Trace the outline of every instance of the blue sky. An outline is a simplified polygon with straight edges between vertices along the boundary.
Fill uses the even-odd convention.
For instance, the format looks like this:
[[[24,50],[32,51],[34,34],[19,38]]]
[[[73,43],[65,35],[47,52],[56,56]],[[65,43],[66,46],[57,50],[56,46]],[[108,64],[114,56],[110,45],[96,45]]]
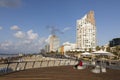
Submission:
[[[120,20],[120,15],[119,17],[120,11],[120,0],[0,0],[0,52],[5,52],[3,53],[12,52],[10,53],[19,52],[38,52],[42,48],[50,34],[50,32],[47,26],[53,26],[58,29],[59,29],[59,32],[56,32],[60,39],[61,44],[68,41],[74,43],[75,43],[76,39],[76,30],[75,32],[76,26],[76,20],[81,18],[87,13],[91,10],[94,10],[96,22],[97,32],[97,44],[99,45],[103,45],[107,43],[112,39],[118,37],[120,37],[120,26],[119,28]],[[65,33],[60,33],[63,32]]]

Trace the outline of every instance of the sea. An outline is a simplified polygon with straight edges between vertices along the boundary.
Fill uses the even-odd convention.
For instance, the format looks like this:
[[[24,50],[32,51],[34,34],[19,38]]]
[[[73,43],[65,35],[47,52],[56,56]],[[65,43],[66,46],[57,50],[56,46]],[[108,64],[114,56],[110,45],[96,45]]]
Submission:
[[[4,58],[11,57],[15,57],[19,55],[20,54],[0,54],[0,58]]]

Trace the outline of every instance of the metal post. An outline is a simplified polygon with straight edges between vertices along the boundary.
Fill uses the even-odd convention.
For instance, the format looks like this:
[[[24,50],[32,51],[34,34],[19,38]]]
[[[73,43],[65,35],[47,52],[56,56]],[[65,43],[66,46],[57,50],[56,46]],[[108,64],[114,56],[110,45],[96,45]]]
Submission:
[[[68,60],[65,60],[64,65],[66,65],[66,61]]]
[[[47,68],[49,65],[49,61],[48,59]]]
[[[71,65],[71,59],[69,63],[68,65]]]
[[[25,71],[26,68],[27,62],[25,62],[24,69]]]
[[[32,67],[33,68],[34,68],[35,62],[34,60]]]
[[[44,61],[40,61],[41,63],[40,64],[40,68],[42,66],[42,62]]]
[[[53,60],[54,62],[53,66],[55,66],[55,60]]]
[[[61,64],[61,59],[58,65],[59,67]]]
[[[10,62],[8,62],[7,69],[5,69],[5,73],[8,73],[9,68],[10,64]]]
[[[18,69],[19,62],[18,61],[15,69],[15,71],[18,71],[17,69]]]

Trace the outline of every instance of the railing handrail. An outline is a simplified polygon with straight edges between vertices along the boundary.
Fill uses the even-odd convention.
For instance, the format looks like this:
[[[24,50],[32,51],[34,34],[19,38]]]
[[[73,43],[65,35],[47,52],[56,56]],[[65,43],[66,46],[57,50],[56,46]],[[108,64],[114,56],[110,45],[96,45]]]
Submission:
[[[34,61],[25,61],[15,62],[17,61],[13,62],[0,63],[0,68],[3,68],[3,70],[0,70],[0,75],[2,75],[8,73],[17,71],[24,70],[32,68],[39,68],[44,67],[59,66],[74,65],[76,61],[77,60],[65,59],[61,60],[63,59],[59,60],[48,60]],[[70,62],[73,61],[73,63]]]

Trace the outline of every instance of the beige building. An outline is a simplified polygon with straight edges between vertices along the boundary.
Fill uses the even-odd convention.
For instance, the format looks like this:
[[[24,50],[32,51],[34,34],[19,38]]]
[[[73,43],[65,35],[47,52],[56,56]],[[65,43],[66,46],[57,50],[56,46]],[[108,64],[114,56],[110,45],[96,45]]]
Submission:
[[[77,19],[76,28],[76,42],[77,48],[84,51],[85,50],[89,50],[90,48],[94,50],[95,50],[96,46],[96,27],[94,15],[94,11],[91,11],[82,18],[78,20]]]

